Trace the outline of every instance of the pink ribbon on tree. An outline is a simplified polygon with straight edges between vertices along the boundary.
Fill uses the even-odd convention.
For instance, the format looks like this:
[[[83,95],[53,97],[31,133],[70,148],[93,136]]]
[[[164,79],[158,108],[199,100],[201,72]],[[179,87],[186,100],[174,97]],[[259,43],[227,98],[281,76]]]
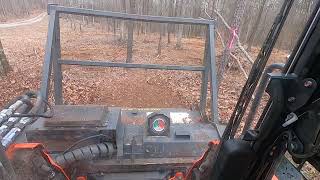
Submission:
[[[228,46],[228,47],[230,50],[233,46],[234,41],[237,35],[237,29],[235,28],[236,29],[232,29],[230,30],[232,34],[232,37],[230,42]]]

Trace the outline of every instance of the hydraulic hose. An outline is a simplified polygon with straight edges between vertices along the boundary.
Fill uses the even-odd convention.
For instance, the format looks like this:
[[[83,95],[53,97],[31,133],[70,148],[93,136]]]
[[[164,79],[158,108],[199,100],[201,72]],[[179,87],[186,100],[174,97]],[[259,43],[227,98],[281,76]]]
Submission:
[[[29,97],[27,96],[20,96],[14,103],[10,103],[11,105],[7,107],[0,112],[0,124],[1,124],[11,117],[12,114],[16,112],[15,111],[25,103],[28,98],[29,100]]]
[[[0,113],[0,124],[1,124],[7,121],[22,105],[26,105],[27,107],[26,111],[29,111],[32,107],[33,106],[30,99],[35,96],[35,93],[29,92],[28,92],[24,94],[26,95],[22,95],[15,98],[11,100],[10,101],[4,108]]]
[[[6,136],[4,135],[22,118],[20,117],[10,117],[7,121],[3,122],[3,123],[0,127],[0,137]],[[28,104],[23,104],[21,107],[16,110],[16,113],[28,113],[26,112],[30,111],[30,106],[26,105]]]
[[[23,117],[15,124],[13,128],[9,130],[7,134],[5,134],[3,138],[1,140],[1,144],[6,148],[15,140],[17,136],[19,136],[23,129],[28,125],[34,122],[38,117],[39,116],[34,116],[32,117]],[[36,97],[37,97],[36,102],[32,109],[30,111],[31,114],[37,114],[40,110],[42,106],[43,100],[40,94],[38,93]]]
[[[64,168],[76,162],[86,160],[91,160],[101,158],[111,157],[116,151],[113,144],[108,142],[104,142],[104,143],[97,144],[86,146],[79,148],[73,150],[59,155],[55,158],[57,164]]]

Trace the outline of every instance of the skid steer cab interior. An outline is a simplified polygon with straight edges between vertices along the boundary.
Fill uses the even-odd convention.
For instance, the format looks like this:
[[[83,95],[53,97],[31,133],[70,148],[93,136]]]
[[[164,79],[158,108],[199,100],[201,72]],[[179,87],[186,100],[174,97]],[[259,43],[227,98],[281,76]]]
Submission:
[[[215,49],[215,22],[211,20],[174,17],[149,16],[76,8],[65,7],[53,4],[48,5],[49,24],[41,87],[38,92],[28,92],[11,100],[0,112],[0,135],[1,139],[0,158],[0,179],[35,179],[118,180],[130,179],[134,180],[149,179],[227,180],[242,179],[254,180],[271,179],[304,179],[299,169],[307,162],[320,171],[320,93],[319,89],[320,73],[320,1],[317,5],[293,51],[285,65],[278,64],[265,67],[290,10],[293,2],[289,0],[284,3],[254,64],[228,124],[221,124],[219,119],[217,97],[217,87]],[[205,55],[202,66],[188,66],[124,63],[117,63],[110,61],[92,61],[61,59],[60,25],[59,14],[69,14],[148,22],[196,25],[205,27],[207,33],[205,47]],[[152,69],[201,72],[202,78],[199,109],[165,108],[135,108],[111,107],[99,105],[65,105],[62,94],[62,65]],[[259,106],[263,91],[268,93],[269,99],[254,129],[247,128],[239,138],[235,138],[240,123],[251,100]],[[49,101],[50,83],[53,83],[53,105]],[[271,67],[281,69],[281,73],[274,74]],[[206,115],[207,104],[210,104],[210,116]],[[249,109],[249,115],[257,109]],[[256,87],[260,89],[253,97]],[[209,86],[210,93],[206,94]],[[258,87],[260,76],[261,81]]]

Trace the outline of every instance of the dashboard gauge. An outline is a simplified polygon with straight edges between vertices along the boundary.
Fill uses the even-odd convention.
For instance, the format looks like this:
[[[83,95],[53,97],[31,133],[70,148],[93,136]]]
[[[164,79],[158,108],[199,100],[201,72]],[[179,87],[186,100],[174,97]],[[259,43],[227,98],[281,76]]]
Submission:
[[[165,130],[166,124],[165,120],[162,119],[162,118],[158,118],[154,120],[152,124],[153,128],[156,132],[161,132]]]
[[[164,114],[153,113],[148,116],[148,131],[149,135],[154,136],[168,136],[170,131],[170,118],[164,115]]]

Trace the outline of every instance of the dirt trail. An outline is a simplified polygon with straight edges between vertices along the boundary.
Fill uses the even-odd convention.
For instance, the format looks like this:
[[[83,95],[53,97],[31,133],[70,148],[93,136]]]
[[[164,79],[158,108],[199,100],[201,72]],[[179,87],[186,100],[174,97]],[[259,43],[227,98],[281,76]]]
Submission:
[[[0,24],[0,28],[9,28],[16,27],[20,26],[29,25],[42,21],[47,15],[47,14],[48,13],[44,12],[39,15],[33,18],[29,19],[16,22],[8,23]]]
[[[138,70],[128,70],[117,68],[112,69],[108,68],[104,69],[100,68],[86,68],[74,66],[63,66],[63,94],[66,103],[73,104],[101,104],[114,106],[137,107],[188,107],[179,97],[179,95],[171,89],[164,79],[157,80],[158,75],[154,71]],[[0,36],[4,45],[5,52],[13,69],[6,77],[0,77],[0,107],[4,105],[9,99],[27,90],[35,90],[39,89],[47,30],[47,18],[44,20],[36,23],[31,26],[19,26],[8,29],[0,29]],[[89,57],[97,59],[109,59],[97,56],[102,52],[109,53],[109,50],[115,50],[116,54],[110,53],[113,58],[117,55],[126,54],[122,45],[112,44],[114,41],[106,42],[105,37],[106,34],[93,36],[97,32],[90,29],[88,33],[79,38],[84,32],[74,31],[62,22],[62,33],[63,56],[69,56],[75,58],[85,59]],[[81,46],[81,50],[76,48]]]

